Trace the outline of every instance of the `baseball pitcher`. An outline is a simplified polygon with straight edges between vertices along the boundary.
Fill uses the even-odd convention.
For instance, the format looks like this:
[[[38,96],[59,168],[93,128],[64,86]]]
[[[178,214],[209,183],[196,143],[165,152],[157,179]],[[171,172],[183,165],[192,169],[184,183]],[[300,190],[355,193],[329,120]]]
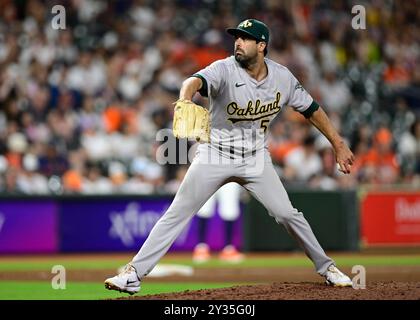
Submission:
[[[233,181],[239,183],[267,208],[268,212],[278,223],[282,223],[299,244],[314,264],[316,272],[325,278],[327,284],[335,286],[352,286],[351,280],[336,267],[334,261],[326,255],[316,238],[303,214],[293,206],[273,166],[267,147],[267,128],[283,107],[290,106],[304,116],[328,138],[334,148],[336,159],[341,171],[348,174],[355,157],[331,124],[323,109],[318,105],[287,68],[265,57],[269,40],[269,29],[263,22],[253,19],[247,19],[234,28],[227,29],[228,33],[234,37],[234,56],[213,63],[184,81],[175,108],[173,126],[174,136],[181,138],[191,138],[201,142],[194,159],[172,203],[166,212],[156,224],[140,250],[126,266],[123,272],[105,281],[105,288],[133,294],[139,291],[142,278],[150,272],[166,252],[193,216],[222,185]],[[196,92],[209,99],[209,110],[193,103],[192,99]]]

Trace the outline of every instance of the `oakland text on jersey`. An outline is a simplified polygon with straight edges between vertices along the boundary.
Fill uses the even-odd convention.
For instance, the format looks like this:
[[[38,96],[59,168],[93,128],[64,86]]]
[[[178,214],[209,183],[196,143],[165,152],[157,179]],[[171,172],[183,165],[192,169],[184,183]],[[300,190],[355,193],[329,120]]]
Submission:
[[[277,114],[281,110],[281,106],[279,104],[281,96],[280,92],[276,92],[276,98],[273,102],[261,105],[261,102],[258,98],[255,103],[255,107],[253,107],[253,101],[249,100],[246,108],[241,108],[236,102],[232,102],[228,104],[226,108],[227,114],[234,117],[230,117],[227,119],[233,123],[241,121],[254,121]]]

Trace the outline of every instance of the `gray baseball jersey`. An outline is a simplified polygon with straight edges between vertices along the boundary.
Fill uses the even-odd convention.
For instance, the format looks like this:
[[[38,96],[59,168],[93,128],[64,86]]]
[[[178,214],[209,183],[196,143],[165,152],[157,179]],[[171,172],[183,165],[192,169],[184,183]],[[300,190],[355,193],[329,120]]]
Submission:
[[[232,181],[238,182],[266,207],[269,213],[277,223],[282,223],[288,231],[302,247],[307,255],[313,262],[318,273],[324,275],[330,265],[335,262],[327,256],[318,242],[303,214],[294,208],[268,156],[265,133],[270,122],[284,106],[289,105],[307,117],[319,107],[302,87],[288,69],[268,59],[264,59],[269,71],[267,77],[258,83],[236,62],[233,56],[216,62],[194,75],[203,79],[203,85],[200,91],[202,95],[209,97],[211,118],[211,143],[206,143],[199,146],[195,157],[171,205],[154,227],[143,245],[131,262],[140,278],[148,274],[167,251],[194,215],[221,186]],[[225,163],[208,161],[209,154],[211,159],[216,158],[238,159],[242,160]],[[257,170],[249,170],[256,163],[260,165]],[[260,161],[260,154],[264,155],[264,160]]]
[[[250,76],[239,64],[232,55],[231,56],[225,59],[217,61],[193,75],[202,79],[203,85],[200,91],[201,95],[209,98],[209,110],[211,114],[211,145],[202,144],[199,148],[202,152],[206,148],[218,148],[224,156],[235,157],[245,157],[267,148],[267,137],[266,132],[269,124],[277,115],[283,107],[290,106],[306,116],[313,112],[318,106],[289,70],[285,67],[265,57],[268,72],[267,76],[260,82]]]

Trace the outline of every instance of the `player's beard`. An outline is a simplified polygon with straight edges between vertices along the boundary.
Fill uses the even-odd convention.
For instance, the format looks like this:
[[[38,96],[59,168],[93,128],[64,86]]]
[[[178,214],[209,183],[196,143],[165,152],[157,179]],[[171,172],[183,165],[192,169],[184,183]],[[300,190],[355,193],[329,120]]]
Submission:
[[[235,59],[240,64],[242,68],[248,69],[249,67],[257,62],[257,53],[256,53],[253,55],[245,54],[245,52],[241,50],[241,52],[239,55],[236,48],[235,50],[235,55],[234,53]]]

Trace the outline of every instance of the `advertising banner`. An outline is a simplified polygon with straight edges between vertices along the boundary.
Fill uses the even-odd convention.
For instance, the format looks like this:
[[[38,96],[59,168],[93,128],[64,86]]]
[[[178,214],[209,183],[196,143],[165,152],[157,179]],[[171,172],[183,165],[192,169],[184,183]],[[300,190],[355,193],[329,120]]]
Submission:
[[[158,198],[141,198],[132,200],[126,199],[109,199],[103,198],[99,201],[91,199],[77,199],[62,202],[60,212],[60,247],[62,252],[77,251],[137,251],[146,239],[153,227],[170,205],[173,197],[160,197]],[[197,218],[193,217],[175,241],[170,250],[175,251],[191,251],[198,242],[198,233]],[[209,220],[208,225],[207,241],[211,249],[218,250],[224,246],[224,231],[225,227],[217,211],[215,215]],[[234,225],[234,244],[241,248],[241,218]]]
[[[52,201],[37,201],[29,200],[24,202],[19,200],[3,201],[0,202],[0,253],[51,253],[57,251],[57,233],[56,204]]]
[[[387,244],[395,245],[420,244],[420,192],[369,192],[362,201],[361,206],[361,228],[362,240],[366,245]]]

